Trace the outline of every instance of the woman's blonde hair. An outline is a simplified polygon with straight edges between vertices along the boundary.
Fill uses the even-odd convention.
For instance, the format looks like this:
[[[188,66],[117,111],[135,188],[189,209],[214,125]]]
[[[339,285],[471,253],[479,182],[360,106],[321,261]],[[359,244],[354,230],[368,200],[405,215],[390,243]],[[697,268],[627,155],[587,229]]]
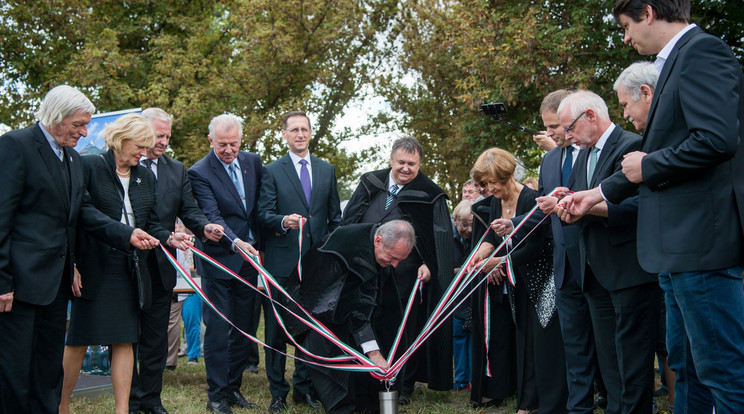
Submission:
[[[472,171],[472,177],[475,182],[482,185],[490,179],[494,179],[500,182],[505,182],[513,178],[517,163],[515,157],[509,152],[499,148],[490,148],[482,153],[476,161]]]
[[[149,122],[139,114],[135,113],[130,113],[120,117],[112,123],[106,126],[103,133],[105,142],[109,149],[118,151],[121,150],[122,144],[125,140],[131,139],[136,141],[141,145],[149,148],[154,146],[155,142],[155,134]]]

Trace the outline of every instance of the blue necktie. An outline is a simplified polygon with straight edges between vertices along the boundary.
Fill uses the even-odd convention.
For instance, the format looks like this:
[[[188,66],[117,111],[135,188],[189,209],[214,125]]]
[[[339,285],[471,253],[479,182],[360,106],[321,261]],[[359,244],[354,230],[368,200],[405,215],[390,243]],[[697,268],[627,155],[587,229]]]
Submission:
[[[230,172],[230,177],[241,199],[243,208],[245,211],[246,209],[245,192],[244,188],[240,184],[237,173],[237,166],[234,164],[230,164],[229,168]]]
[[[561,181],[563,186],[566,186],[571,172],[573,159],[573,150],[570,146],[565,149],[566,153],[566,156],[562,167],[562,171],[561,175],[562,181]]]
[[[397,184],[393,184],[386,200],[385,206],[385,210],[387,210],[391,204],[394,198],[398,191],[399,187]]]
[[[310,206],[311,196],[311,181],[309,173],[307,166],[308,162],[304,159],[302,159],[298,162],[301,164],[300,177],[301,184],[303,189],[308,206]]]

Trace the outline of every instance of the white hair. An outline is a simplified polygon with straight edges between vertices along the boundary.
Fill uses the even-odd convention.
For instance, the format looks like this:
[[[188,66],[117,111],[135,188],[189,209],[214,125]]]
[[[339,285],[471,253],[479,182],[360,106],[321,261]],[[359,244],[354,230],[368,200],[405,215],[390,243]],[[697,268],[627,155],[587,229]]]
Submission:
[[[634,63],[624,70],[617,79],[614,84],[614,90],[618,91],[620,85],[624,86],[631,95],[633,101],[638,101],[641,97],[641,85],[647,85],[654,91],[659,78],[659,74],[653,63],[646,61]]]
[[[141,116],[151,123],[156,119],[160,121],[165,122],[172,125],[172,116],[163,110],[155,107],[151,107],[146,109],[141,112]]]
[[[63,119],[73,115],[78,111],[92,115],[96,109],[89,99],[81,92],[77,89],[67,85],[60,85],[50,90],[46,95],[35,115],[36,119],[40,121],[43,126],[50,127],[61,124]]]
[[[608,108],[605,102],[600,96],[593,92],[586,90],[578,90],[562,100],[558,108],[558,112],[559,116],[567,106],[569,108],[570,114],[573,118],[578,118],[583,113],[590,109],[593,110],[599,119],[605,121],[610,121]]]
[[[219,127],[224,131],[230,131],[233,127],[237,127],[238,134],[238,138],[242,138],[242,122],[239,118],[234,115],[230,114],[223,114],[215,117],[210,121],[208,128],[210,137],[214,138],[215,130]]]

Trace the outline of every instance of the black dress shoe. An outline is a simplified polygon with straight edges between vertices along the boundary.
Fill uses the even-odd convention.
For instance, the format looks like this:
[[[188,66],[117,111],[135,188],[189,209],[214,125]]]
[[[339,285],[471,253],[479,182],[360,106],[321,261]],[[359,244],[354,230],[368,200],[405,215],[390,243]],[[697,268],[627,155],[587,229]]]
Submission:
[[[608,405],[608,401],[607,398],[601,395],[599,395],[595,400],[595,405],[600,408],[605,409],[606,409]]]
[[[258,405],[254,403],[248,402],[244,397],[239,391],[234,391],[228,395],[228,402],[230,406],[236,406],[240,408],[258,408]]]
[[[318,409],[321,408],[321,404],[318,401],[314,400],[310,394],[293,394],[293,401],[297,404],[304,404],[314,409]]]
[[[272,414],[279,414],[283,412],[287,408],[285,399],[282,397],[272,397],[272,400],[270,405],[268,409],[268,412]]]
[[[207,404],[207,411],[220,414],[234,414],[230,407],[228,403],[227,399],[223,399],[215,402],[210,400]]]
[[[409,405],[411,402],[411,397],[409,394],[401,393],[399,396],[398,400],[398,404],[401,405]]]
[[[259,372],[258,367],[255,365],[248,365],[245,370],[245,372],[249,373],[256,374]]]
[[[156,405],[158,406],[150,407],[152,408],[141,410],[145,412],[143,413],[150,414],[168,414],[167,410],[161,405]]]

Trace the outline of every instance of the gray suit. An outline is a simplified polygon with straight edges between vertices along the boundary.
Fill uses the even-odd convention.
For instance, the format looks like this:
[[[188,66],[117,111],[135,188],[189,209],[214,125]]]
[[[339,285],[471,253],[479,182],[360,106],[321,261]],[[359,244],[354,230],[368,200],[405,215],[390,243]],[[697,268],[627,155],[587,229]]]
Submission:
[[[334,166],[311,155],[310,160],[312,179],[311,201],[308,205],[297,171],[289,154],[265,166],[262,173],[262,180],[258,206],[258,220],[262,230],[265,245],[264,267],[276,278],[279,283],[284,284],[299,260],[298,230],[283,231],[282,222],[285,215],[298,214],[307,219],[303,227],[302,253],[306,252],[312,244],[319,242],[324,236],[337,228],[342,220]],[[266,349],[266,369],[272,397],[286,397],[290,387],[284,378],[285,358],[282,354]],[[269,302],[265,299],[264,306],[266,340],[269,346],[284,351],[286,347],[284,336],[278,326]],[[310,394],[310,383],[306,367],[297,361],[293,381],[296,395]]]

